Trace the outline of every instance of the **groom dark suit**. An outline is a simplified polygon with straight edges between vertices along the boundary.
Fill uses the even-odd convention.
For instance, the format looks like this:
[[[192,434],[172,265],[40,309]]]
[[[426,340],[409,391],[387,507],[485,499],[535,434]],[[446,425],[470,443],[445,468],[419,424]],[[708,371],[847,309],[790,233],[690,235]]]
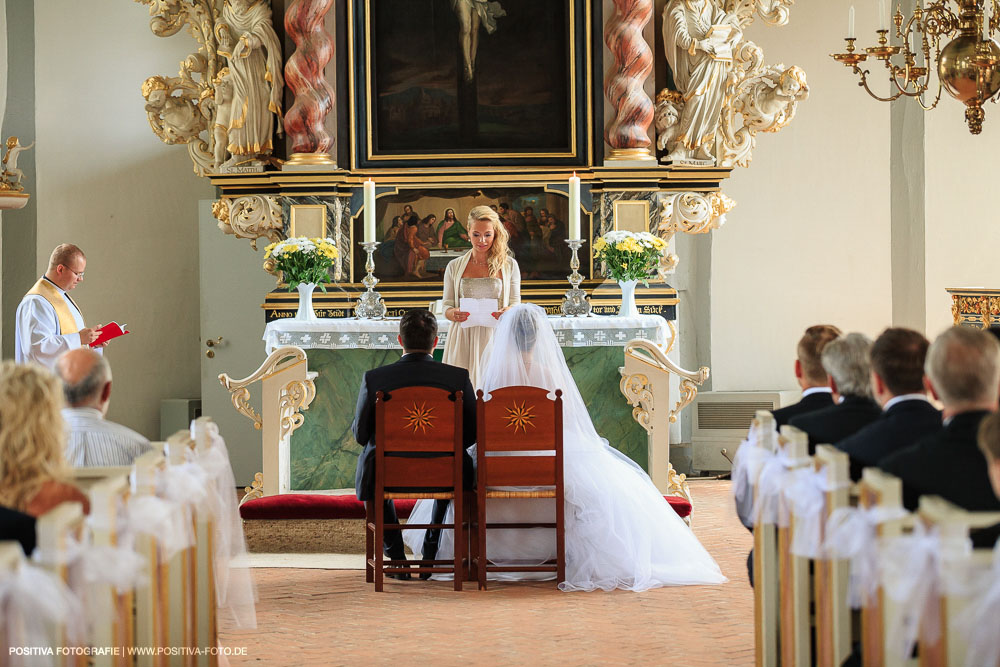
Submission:
[[[374,495],[375,441],[375,398],[379,391],[388,393],[404,387],[423,386],[463,392],[463,442],[466,448],[474,444],[476,436],[476,404],[474,392],[467,370],[435,361],[430,353],[436,344],[437,326],[435,317],[427,310],[415,309],[405,313],[400,323],[400,340],[405,352],[400,361],[366,372],[361,385],[352,429],[356,440],[363,448],[358,460],[356,471],[356,494],[359,500],[371,501]],[[405,560],[402,537],[399,531],[386,531],[384,549],[392,560]],[[424,559],[432,559],[436,553],[439,530],[427,530],[423,552]],[[464,476],[467,487],[471,487],[475,477],[471,457],[466,453],[464,457]],[[434,523],[442,522],[449,501],[435,501]],[[386,523],[397,523],[395,509],[391,501],[386,501]]]

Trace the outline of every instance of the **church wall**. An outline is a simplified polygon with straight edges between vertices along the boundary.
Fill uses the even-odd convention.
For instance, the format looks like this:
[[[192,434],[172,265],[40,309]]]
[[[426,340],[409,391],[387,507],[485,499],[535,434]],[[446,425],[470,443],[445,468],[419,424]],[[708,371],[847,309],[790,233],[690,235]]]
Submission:
[[[778,29],[756,21],[747,35],[762,47],[767,61],[801,66],[807,74],[811,97],[798,105],[797,116],[790,125],[775,135],[760,135],[750,169],[737,168],[722,187],[738,203],[722,230],[714,231],[711,274],[711,361],[714,391],[785,389],[796,387],[792,370],[795,343],[807,326],[824,322],[874,335],[891,322],[889,106],[870,99],[856,86],[856,77],[826,55],[842,47],[847,25],[846,6],[838,3],[813,3],[793,6],[789,24]],[[856,4],[858,27],[875,25],[874,5]]]
[[[51,248],[63,241],[76,242],[89,257],[85,281],[73,292],[90,325],[115,320],[129,325],[133,334],[112,343],[106,352],[115,376],[110,417],[156,439],[159,432],[159,403],[162,398],[199,396],[198,200],[213,197],[212,187],[192,173],[190,159],[182,148],[164,145],[150,131],[139,90],[144,79],[153,74],[173,74],[195,44],[185,32],[163,40],[149,31],[146,7],[116,0],[90,0],[76,3],[35,3],[36,62],[38,161],[38,233],[35,276],[43,272]]]
[[[945,97],[937,109],[926,114],[926,274],[927,333],[931,338],[952,324],[951,298],[944,288],[973,286],[1000,287],[1000,265],[997,261],[996,250],[1000,245],[1000,229],[995,196],[997,156],[1000,152],[1000,108],[992,104],[985,105],[986,117],[982,134],[976,137],[970,134],[964,121],[964,107],[956,101]]]

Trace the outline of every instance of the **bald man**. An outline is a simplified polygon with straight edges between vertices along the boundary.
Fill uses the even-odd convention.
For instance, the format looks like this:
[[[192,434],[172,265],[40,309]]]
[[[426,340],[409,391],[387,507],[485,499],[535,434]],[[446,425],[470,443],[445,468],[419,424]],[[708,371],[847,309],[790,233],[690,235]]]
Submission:
[[[83,280],[87,257],[78,247],[72,244],[61,244],[54,249],[50,257],[47,271],[21,301],[16,311],[15,360],[21,362],[33,361],[51,369],[60,355],[70,350],[87,346],[99,337],[98,328],[87,328],[80,310],[68,293]]]
[[[68,437],[66,459],[73,467],[104,466],[130,466],[136,457],[152,449],[147,439],[133,430],[105,419],[110,401],[112,379],[109,364],[100,354],[89,348],[79,348],[65,353],[57,360],[56,371],[63,383],[64,393],[68,407],[62,411],[67,425]]]

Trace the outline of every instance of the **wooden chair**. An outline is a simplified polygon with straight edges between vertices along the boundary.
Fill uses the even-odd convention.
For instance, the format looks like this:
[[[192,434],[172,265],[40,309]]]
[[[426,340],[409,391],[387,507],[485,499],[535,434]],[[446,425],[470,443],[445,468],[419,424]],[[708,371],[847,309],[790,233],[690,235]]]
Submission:
[[[469,545],[466,513],[470,510],[472,495],[463,490],[463,391],[451,392],[439,388],[415,386],[376,393],[375,495],[368,507],[366,523],[366,581],[373,582],[376,591],[382,591],[385,571],[419,573],[453,573],[455,591],[461,591],[469,559]],[[451,529],[455,531],[453,562],[440,559],[400,560],[385,560],[382,547],[385,529]],[[453,500],[455,520],[450,524],[386,524],[384,518],[384,501],[394,499],[418,499]]]
[[[820,667],[839,667],[851,652],[851,612],[847,597],[848,585],[848,562],[843,559],[821,559],[814,561],[813,593],[815,604],[816,647],[816,664]],[[817,471],[823,474],[827,487],[821,529],[821,540],[825,539],[825,525],[836,509],[849,506],[850,498],[849,458],[846,453],[830,445],[818,445],[813,462]]]
[[[562,391],[557,389],[553,400],[548,398],[548,390],[536,387],[514,386],[492,391],[490,401],[484,401],[482,389],[477,392],[477,545],[475,563],[480,590],[486,588],[487,572],[556,572],[558,582],[564,581],[565,577]],[[556,535],[556,559],[540,565],[490,565],[487,556],[487,530],[554,528]],[[508,499],[552,498],[555,504],[555,522],[489,523],[486,511],[487,499]]]

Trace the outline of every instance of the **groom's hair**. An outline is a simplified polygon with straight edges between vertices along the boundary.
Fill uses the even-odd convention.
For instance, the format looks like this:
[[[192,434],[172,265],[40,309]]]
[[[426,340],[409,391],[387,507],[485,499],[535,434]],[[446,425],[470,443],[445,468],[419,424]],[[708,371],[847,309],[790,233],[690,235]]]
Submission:
[[[438,330],[437,321],[434,315],[426,309],[412,309],[405,312],[400,320],[399,333],[404,350],[423,351],[432,351]]]

